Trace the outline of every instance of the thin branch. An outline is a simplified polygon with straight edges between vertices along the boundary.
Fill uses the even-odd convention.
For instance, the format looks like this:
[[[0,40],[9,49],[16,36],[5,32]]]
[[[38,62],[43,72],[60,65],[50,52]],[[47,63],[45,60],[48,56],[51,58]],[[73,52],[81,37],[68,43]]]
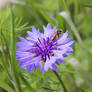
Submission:
[[[68,92],[61,78],[56,71],[53,71],[56,76],[58,79],[60,83],[64,90],[64,92]]]

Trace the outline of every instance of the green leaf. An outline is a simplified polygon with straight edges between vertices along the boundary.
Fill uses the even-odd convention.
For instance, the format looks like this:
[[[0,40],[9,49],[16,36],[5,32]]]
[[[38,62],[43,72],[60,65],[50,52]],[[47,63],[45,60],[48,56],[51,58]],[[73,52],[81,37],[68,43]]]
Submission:
[[[22,80],[27,87],[30,91],[31,92],[35,92],[35,91],[31,86],[28,81],[27,81],[22,73],[20,73],[20,76]]]
[[[0,87],[4,89],[9,92],[15,92],[10,86],[3,81],[0,80]]]
[[[11,22],[10,20],[11,24],[11,32],[10,36],[11,34],[10,39],[10,53],[11,57],[10,61],[11,59],[12,68],[12,72],[13,82],[16,84],[14,86],[17,92],[21,92],[20,82],[19,79],[18,75],[19,75],[17,70],[16,57],[16,48],[15,35],[15,31],[14,18],[14,13],[13,12],[11,3],[9,3],[10,12],[11,16]]]
[[[80,3],[81,5],[85,7],[89,7],[92,8],[92,0],[81,0]]]

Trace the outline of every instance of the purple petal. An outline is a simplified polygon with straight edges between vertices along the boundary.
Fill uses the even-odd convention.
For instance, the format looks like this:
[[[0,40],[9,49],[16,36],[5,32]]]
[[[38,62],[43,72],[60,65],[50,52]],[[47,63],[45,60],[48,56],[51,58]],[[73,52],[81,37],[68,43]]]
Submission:
[[[72,44],[76,41],[70,41],[69,43],[62,45],[58,46],[58,48],[63,49],[64,49],[70,46],[70,47],[74,45]]]
[[[44,32],[44,37],[47,38],[47,37],[51,38],[51,36],[55,33],[56,29],[56,26],[52,29],[50,24],[48,23],[47,27],[43,26]]]
[[[39,39],[37,38],[42,39],[43,35],[44,34],[40,33],[39,28],[37,31],[35,27],[32,27],[32,32],[28,31],[27,32],[29,36],[28,38],[27,36],[27,40],[32,41],[30,42],[35,42]]]
[[[50,68],[55,71],[56,70],[58,70],[60,73],[60,71],[56,65],[54,64],[52,64]]]
[[[66,44],[72,40],[72,38],[65,38],[67,39],[63,42],[58,42],[58,45],[62,45]]]
[[[64,60],[62,58],[58,58],[57,60],[56,58],[56,63],[59,62],[63,63],[64,64],[65,64]]]
[[[28,73],[32,71],[34,68],[34,64],[27,66],[27,71]]]
[[[68,31],[66,31],[66,32],[62,34],[61,38],[57,41],[58,43],[62,43],[66,40],[68,35]]]
[[[57,58],[53,56],[49,59],[47,59],[44,65],[44,70],[47,71],[49,71],[47,70],[52,67],[50,66],[55,63],[56,59]]]
[[[70,47],[68,47],[62,50],[53,50],[53,54],[54,53],[59,57],[63,59],[65,57],[63,55],[67,53],[73,52],[73,49]]]
[[[26,61],[22,63],[21,61],[20,66],[22,68],[28,67],[27,66],[29,65],[37,63],[35,62],[40,62],[41,61],[41,57],[39,56],[37,57],[34,58],[34,59],[27,61]]]
[[[25,62],[26,60],[26,62],[32,59],[35,55],[36,54],[31,54],[23,56],[24,55],[21,56],[20,54],[20,57],[18,53],[17,58],[19,62]]]
[[[21,41],[25,42],[26,40],[22,37],[20,36],[18,37]]]

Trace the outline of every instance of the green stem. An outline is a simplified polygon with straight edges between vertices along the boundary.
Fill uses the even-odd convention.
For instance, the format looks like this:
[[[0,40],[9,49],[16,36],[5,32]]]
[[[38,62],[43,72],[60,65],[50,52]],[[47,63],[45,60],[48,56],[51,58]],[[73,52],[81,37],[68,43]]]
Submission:
[[[56,76],[58,79],[60,83],[64,90],[64,92],[68,92],[61,78],[56,71],[53,71]]]

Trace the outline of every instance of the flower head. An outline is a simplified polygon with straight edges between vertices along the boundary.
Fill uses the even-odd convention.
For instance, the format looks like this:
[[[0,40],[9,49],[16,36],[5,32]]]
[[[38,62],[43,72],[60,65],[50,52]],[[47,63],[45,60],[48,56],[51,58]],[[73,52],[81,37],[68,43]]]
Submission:
[[[68,38],[68,31],[64,32],[66,33],[61,34],[61,31],[57,31],[55,26],[53,29],[49,23],[46,28],[44,25],[43,27],[44,33],[40,33],[39,28],[37,31],[35,27],[32,27],[32,32],[28,31],[27,30],[28,38],[27,36],[25,40],[23,37],[19,37],[19,38],[21,41],[22,42],[18,42],[15,44],[19,47],[16,52],[16,57],[17,59],[20,63],[20,67],[23,68],[27,68],[27,71],[30,72],[33,70],[37,70],[36,69],[39,65],[41,72],[42,70],[42,74],[44,71],[48,71],[49,68],[53,70],[57,70],[59,71],[58,67],[56,65],[60,63],[64,63],[64,57],[68,56],[67,55],[67,53],[72,53],[73,51],[72,47],[74,42],[73,40],[72,42],[72,38]],[[44,61],[44,65],[42,64]]]

